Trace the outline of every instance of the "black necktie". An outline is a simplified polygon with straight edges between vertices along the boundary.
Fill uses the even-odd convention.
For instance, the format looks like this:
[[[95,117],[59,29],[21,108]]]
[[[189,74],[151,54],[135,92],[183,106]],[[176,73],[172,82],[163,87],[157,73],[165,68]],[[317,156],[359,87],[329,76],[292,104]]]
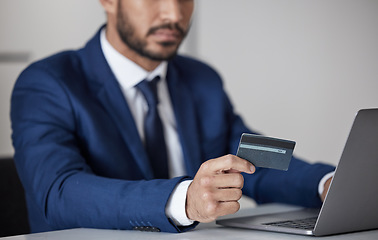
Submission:
[[[168,179],[169,177],[168,171],[167,154],[166,145],[164,137],[163,127],[158,111],[157,106],[158,102],[157,85],[160,78],[161,77],[157,76],[151,81],[144,80],[136,86],[143,94],[147,102],[148,106],[148,111],[145,120],[144,125],[145,143],[145,147],[150,161],[152,166],[155,178],[164,179]]]

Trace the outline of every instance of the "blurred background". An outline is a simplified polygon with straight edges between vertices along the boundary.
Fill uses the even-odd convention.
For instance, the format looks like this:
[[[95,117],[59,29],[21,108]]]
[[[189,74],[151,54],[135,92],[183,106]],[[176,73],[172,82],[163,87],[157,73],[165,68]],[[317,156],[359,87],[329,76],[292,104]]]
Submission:
[[[225,87],[237,111],[251,129],[269,136],[293,140],[297,142],[295,154],[311,162],[320,161],[336,165],[340,156],[355,115],[360,108],[378,108],[378,0],[319,0],[315,1],[301,0],[197,0],[191,31],[180,51],[184,54],[198,58],[205,61],[218,70],[224,80]],[[32,0],[1,0],[0,6],[0,157],[13,155],[9,115],[9,104],[12,87],[20,72],[32,62],[62,50],[81,48],[105,21],[105,14],[98,0]]]

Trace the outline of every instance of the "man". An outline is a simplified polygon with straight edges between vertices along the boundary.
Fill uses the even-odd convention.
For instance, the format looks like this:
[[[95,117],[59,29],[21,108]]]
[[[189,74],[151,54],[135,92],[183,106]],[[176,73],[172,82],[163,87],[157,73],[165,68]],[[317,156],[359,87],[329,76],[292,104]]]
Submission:
[[[78,227],[129,229],[156,231],[181,232],[195,227],[197,222],[209,222],[220,216],[236,212],[239,208],[238,201],[243,193],[253,198],[259,203],[276,201],[309,206],[318,206],[322,203],[317,189],[323,187],[326,174],[333,171],[333,167],[321,164],[312,165],[294,158],[288,172],[254,168],[251,163],[228,153],[235,153],[241,134],[250,131],[235,113],[223,89],[221,80],[216,72],[201,62],[176,55],[177,50],[188,30],[194,6],[193,0],[99,0],[107,13],[107,23],[83,49],[64,52],[32,64],[21,74],[14,88],[11,103],[12,134],[17,168],[25,189],[32,232]]]

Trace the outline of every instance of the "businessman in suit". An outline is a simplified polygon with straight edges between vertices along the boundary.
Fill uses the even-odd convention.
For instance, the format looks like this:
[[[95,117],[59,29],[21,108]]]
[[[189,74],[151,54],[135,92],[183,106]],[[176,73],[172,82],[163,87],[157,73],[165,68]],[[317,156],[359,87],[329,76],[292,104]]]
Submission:
[[[316,207],[321,204],[321,194],[327,191],[326,176],[334,167],[323,164],[312,164],[293,158],[288,172],[256,168],[247,161],[230,154],[236,152],[240,136],[244,132],[253,133],[234,112],[231,104],[223,89],[220,77],[212,68],[197,60],[177,55],[177,49],[188,31],[194,6],[193,0],[99,0],[107,14],[107,22],[83,48],[76,51],[66,51],[34,63],[21,73],[15,85],[11,101],[12,138],[15,151],[15,162],[26,193],[30,224],[33,232],[79,227],[181,232],[195,227],[198,222],[209,222],[220,216],[236,212],[239,208],[238,201],[243,193],[260,202],[282,202]]]

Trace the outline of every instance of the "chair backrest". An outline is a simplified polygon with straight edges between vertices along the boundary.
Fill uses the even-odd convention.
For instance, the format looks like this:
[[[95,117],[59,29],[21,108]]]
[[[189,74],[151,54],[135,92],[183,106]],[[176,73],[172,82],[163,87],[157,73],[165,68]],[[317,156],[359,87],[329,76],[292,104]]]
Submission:
[[[10,236],[15,235],[26,234],[30,232],[28,220],[27,213],[24,190],[20,181],[12,158],[0,158],[0,237]]]

